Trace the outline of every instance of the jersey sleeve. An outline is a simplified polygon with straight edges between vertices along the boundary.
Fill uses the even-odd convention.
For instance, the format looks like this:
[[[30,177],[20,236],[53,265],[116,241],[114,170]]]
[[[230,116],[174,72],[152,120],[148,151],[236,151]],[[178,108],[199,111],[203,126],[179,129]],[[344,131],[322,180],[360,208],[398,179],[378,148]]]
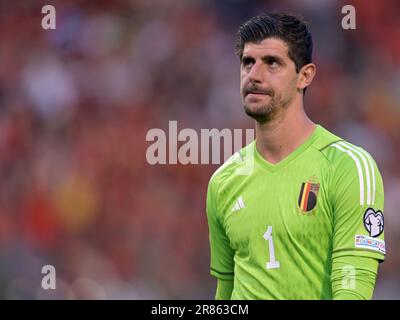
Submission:
[[[332,266],[332,273],[331,275],[332,285],[333,300],[368,300],[372,299],[374,290],[379,263],[377,259],[368,257],[356,256],[343,256],[333,259]]]
[[[332,196],[333,226],[333,258],[348,255],[371,257],[383,261],[386,255],[384,236],[384,189],[381,175],[375,162],[371,155],[361,148],[352,145],[347,143],[342,143],[335,146],[343,154],[333,165],[333,171],[331,189]]]
[[[230,242],[221,223],[217,206],[218,202],[217,196],[218,188],[217,190],[216,179],[211,179],[208,186],[206,206],[207,215],[209,230],[210,252],[211,259],[210,264],[210,274],[222,280],[232,280],[234,277],[234,250],[230,247]]]

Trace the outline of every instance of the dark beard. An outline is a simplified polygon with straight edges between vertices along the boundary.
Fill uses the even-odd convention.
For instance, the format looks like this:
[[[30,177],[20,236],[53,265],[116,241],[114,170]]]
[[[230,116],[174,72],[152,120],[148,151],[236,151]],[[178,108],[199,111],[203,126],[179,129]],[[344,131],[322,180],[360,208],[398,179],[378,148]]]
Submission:
[[[281,116],[288,107],[292,99],[283,100],[281,96],[273,96],[269,104],[259,106],[256,110],[252,110],[246,105],[244,105],[245,113],[260,123],[265,123],[270,122],[276,119]]]
[[[264,105],[254,110],[249,109],[246,105],[244,106],[245,112],[246,114],[258,122],[263,123],[264,123],[268,122],[275,118],[276,111],[277,108],[270,104],[266,105]]]

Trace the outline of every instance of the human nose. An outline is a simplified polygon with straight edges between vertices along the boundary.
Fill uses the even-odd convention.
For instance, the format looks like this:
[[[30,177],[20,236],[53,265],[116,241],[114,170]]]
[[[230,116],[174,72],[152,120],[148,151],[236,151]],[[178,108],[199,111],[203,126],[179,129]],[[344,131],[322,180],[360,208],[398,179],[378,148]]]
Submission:
[[[264,78],[262,67],[260,64],[256,63],[255,63],[250,70],[248,76],[249,81],[253,83],[262,83],[263,81],[263,76]]]

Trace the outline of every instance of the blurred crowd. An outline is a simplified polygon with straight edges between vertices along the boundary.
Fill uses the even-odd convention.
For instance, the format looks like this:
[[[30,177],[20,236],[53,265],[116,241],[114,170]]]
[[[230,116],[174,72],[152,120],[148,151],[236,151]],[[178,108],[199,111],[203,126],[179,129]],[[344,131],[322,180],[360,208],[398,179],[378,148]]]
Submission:
[[[239,64],[233,50],[237,27],[251,16],[271,10],[301,13],[310,21],[314,40],[314,60],[319,73],[306,94],[306,110],[311,118],[333,132],[370,151],[377,162],[384,180],[385,192],[385,231],[388,254],[379,271],[375,299],[400,299],[400,216],[397,211],[400,206],[400,133],[400,3],[396,0],[374,1],[246,1],[242,0],[200,1],[133,0],[51,1],[56,9],[56,30],[43,30],[41,26],[43,1],[0,1],[0,299],[213,299],[216,281],[209,276],[209,250],[205,203],[207,183],[217,165],[151,165],[146,162],[147,132],[154,128],[168,129],[168,121],[177,120],[179,128],[252,128],[253,124],[243,113],[239,92]],[[342,30],[341,6],[353,3],[357,14],[357,30]],[[41,286],[43,265],[52,265],[57,269],[57,290],[43,290]]]

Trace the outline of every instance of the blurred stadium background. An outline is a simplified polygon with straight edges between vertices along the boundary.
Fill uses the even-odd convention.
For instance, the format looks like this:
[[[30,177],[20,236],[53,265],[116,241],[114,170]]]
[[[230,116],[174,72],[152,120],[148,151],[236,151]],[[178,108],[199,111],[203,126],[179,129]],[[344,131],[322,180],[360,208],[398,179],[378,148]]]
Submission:
[[[208,232],[205,211],[205,197],[208,180],[218,165],[149,165],[146,161],[146,133],[153,128],[168,128],[168,120],[178,120],[178,128],[253,128],[253,123],[243,113],[239,93],[239,64],[233,52],[235,34],[239,25],[251,16],[271,10],[301,13],[310,21],[314,40],[314,58],[319,73],[306,94],[306,110],[313,119],[327,128],[370,151],[376,160],[383,176],[385,188],[385,226],[388,255],[379,272],[374,299],[400,299],[400,165],[400,30],[400,2],[396,0],[372,1],[310,1],[255,1],[233,0],[209,1],[126,0],[102,1],[2,1],[0,9],[0,299],[210,299],[214,297],[215,281],[209,274]],[[55,5],[57,12],[57,30],[46,31],[41,28],[41,7],[46,4]],[[41,289],[41,267],[48,264],[54,265],[57,272],[57,290]],[[341,7],[347,4],[355,5],[357,29],[344,31],[341,27]]]

